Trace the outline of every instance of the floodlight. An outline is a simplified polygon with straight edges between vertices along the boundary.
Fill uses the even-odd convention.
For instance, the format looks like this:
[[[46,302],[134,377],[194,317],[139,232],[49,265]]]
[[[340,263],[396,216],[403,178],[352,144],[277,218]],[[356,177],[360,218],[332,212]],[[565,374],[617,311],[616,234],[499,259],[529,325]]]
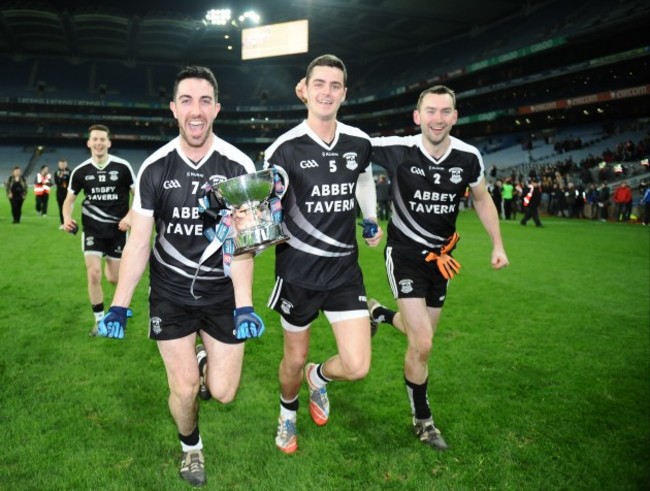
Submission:
[[[232,13],[230,9],[211,9],[206,13],[205,20],[208,24],[213,25],[226,25],[230,20],[232,16]]]

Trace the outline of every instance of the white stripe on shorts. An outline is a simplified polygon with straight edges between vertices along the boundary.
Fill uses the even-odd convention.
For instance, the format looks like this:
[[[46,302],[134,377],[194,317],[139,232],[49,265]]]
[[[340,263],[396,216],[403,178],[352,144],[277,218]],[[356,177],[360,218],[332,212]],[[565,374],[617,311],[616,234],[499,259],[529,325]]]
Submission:
[[[392,247],[387,245],[386,252],[386,258],[385,263],[386,267],[387,275],[393,298],[398,298],[398,290],[394,275],[394,265],[392,257]]]
[[[267,303],[267,307],[273,309],[277,302],[282,288],[283,280],[278,276],[275,283],[272,291],[270,295]]]

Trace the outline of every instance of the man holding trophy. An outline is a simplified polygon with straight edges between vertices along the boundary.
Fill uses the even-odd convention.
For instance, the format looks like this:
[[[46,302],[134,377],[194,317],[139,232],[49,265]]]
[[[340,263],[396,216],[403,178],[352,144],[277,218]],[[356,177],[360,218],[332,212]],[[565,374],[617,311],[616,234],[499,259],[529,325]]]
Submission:
[[[198,206],[204,184],[214,185],[254,171],[254,164],[245,154],[213,133],[213,123],[220,110],[217,81],[209,68],[193,66],[184,69],[177,75],[170,108],[178,122],[180,135],[147,158],[140,168],[133,205],[131,233],[123,253],[118,283],[111,307],[98,326],[99,336],[123,339],[132,296],[148,262],[150,266],[149,337],[156,340],[166,370],[169,388],[169,408],[176,425],[182,450],[180,476],[192,485],[200,486],[206,482],[202,443],[198,422],[199,406],[197,396],[202,381],[213,398],[223,403],[232,402],[240,382],[245,338],[260,336],[265,326],[252,309],[252,284],[253,262],[252,253],[243,253],[235,256],[229,265],[224,262],[224,253],[204,255],[208,243],[204,235],[204,221]],[[154,226],[156,234],[152,252],[150,240]],[[198,334],[204,346],[195,346]],[[224,215],[223,220],[225,225],[232,217]]]
[[[321,427],[328,422],[329,404],[326,385],[333,380],[353,381],[365,377],[370,367],[371,355],[370,326],[366,295],[362,273],[358,263],[358,250],[356,238],[356,207],[358,202],[365,218],[363,236],[368,245],[377,246],[383,233],[376,223],[376,195],[370,160],[372,150],[369,136],[358,129],[336,121],[337,112],[346,95],[347,72],[344,63],[334,55],[324,55],[313,60],[307,69],[303,99],[308,109],[307,119],[280,137],[265,151],[265,168],[286,172],[291,183],[282,199],[284,217],[283,228],[290,240],[276,246],[276,281],[268,303],[269,307],[280,313],[284,336],[284,354],[279,370],[281,393],[279,422],[275,441],[278,448],[288,454],[297,451],[296,417],[299,404],[298,395],[302,380],[306,377],[310,393],[309,411],[314,422]],[[324,362],[306,364],[311,324],[322,310],[331,325],[339,352]]]

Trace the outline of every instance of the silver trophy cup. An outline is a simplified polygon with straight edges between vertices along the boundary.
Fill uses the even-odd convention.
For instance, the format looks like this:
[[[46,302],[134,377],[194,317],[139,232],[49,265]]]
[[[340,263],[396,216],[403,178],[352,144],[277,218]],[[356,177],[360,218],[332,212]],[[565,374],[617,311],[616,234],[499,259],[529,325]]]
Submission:
[[[274,169],[269,169],[263,170],[229,179],[214,186],[214,194],[227,205],[231,211],[236,232],[234,237],[235,247],[234,255],[255,251],[259,251],[282,242],[288,241],[289,237],[283,234],[281,224],[273,220],[273,212],[270,206],[270,200],[274,185]],[[290,181],[285,171],[280,168],[275,168],[282,180],[284,189],[280,199],[288,187]]]

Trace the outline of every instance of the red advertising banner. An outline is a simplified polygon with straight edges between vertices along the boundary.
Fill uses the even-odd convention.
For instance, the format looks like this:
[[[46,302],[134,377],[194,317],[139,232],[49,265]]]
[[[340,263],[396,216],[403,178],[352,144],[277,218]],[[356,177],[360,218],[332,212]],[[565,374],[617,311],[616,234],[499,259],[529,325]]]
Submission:
[[[518,114],[522,115],[568,108],[572,107],[597,103],[633,97],[647,96],[650,92],[650,84],[641,86],[624,89],[608,91],[572,98],[546,102],[538,104],[521,106],[518,109]]]

